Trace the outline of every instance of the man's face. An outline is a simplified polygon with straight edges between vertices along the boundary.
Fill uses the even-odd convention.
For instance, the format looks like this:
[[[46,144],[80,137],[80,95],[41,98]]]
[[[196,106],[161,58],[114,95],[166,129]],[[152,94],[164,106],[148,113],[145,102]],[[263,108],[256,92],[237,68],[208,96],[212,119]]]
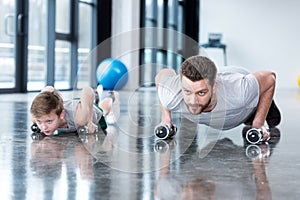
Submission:
[[[187,77],[183,76],[182,79],[182,92],[184,100],[185,103],[187,107],[191,114],[196,115],[202,113],[208,107],[211,102],[213,91],[213,87],[210,86],[209,81],[208,79],[199,80],[194,82],[187,78]]]
[[[55,130],[59,127],[60,123],[60,117],[56,114],[54,110],[52,110],[49,114],[35,119],[36,121],[36,123],[42,132],[46,135],[50,135],[55,132]]]

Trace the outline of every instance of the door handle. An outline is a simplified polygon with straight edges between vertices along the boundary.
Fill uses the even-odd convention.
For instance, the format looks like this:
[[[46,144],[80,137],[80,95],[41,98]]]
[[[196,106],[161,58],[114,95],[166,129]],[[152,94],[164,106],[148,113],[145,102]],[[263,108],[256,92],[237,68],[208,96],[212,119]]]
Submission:
[[[17,21],[17,33],[19,36],[23,36],[24,34],[24,15],[22,14],[18,14]]]
[[[4,18],[5,20],[4,19],[5,25],[5,35],[12,37],[16,36],[15,35],[13,30],[10,30],[9,25],[10,25],[9,21],[11,18],[13,23],[13,18],[15,17],[14,14],[7,14],[7,16],[6,14]]]

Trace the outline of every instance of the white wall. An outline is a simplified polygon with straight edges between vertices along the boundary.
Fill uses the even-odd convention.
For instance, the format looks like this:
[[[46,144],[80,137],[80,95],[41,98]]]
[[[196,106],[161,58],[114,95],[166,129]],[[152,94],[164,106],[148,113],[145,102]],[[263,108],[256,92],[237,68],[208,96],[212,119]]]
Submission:
[[[274,70],[277,74],[277,88],[298,88],[297,81],[297,77],[300,72],[300,4],[299,0],[205,0],[201,0],[200,35],[200,43],[207,43],[207,37],[209,32],[219,32],[223,33],[223,37],[222,42],[227,45],[227,51],[228,65],[240,65],[247,68],[251,71],[265,69],[269,69]],[[213,56],[216,62],[220,64],[220,55],[214,49],[212,52],[208,51],[208,55]]]

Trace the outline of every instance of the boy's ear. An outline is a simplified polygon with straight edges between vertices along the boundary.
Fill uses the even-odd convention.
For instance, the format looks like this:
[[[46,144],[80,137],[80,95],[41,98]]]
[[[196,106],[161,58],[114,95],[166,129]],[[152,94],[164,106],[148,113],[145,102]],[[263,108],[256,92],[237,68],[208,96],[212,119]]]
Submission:
[[[60,118],[63,119],[64,119],[65,114],[65,110],[63,109],[60,115]]]
[[[32,123],[35,124],[36,124],[36,118],[35,117],[31,117]]]

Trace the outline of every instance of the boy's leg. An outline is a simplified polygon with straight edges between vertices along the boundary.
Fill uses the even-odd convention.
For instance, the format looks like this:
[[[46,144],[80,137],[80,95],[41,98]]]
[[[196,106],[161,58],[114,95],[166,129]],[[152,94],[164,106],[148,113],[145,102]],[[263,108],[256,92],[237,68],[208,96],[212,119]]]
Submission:
[[[95,126],[92,122],[93,109],[94,99],[94,92],[92,88],[88,87],[82,90],[82,95],[81,93],[80,101],[75,112],[75,122],[77,126],[85,126],[87,125],[89,129],[89,132],[94,132],[96,128],[96,124]]]
[[[99,103],[99,107],[103,110],[103,115],[106,116],[107,116],[110,111],[112,108],[113,103],[113,99],[111,98],[106,98]]]
[[[102,106],[106,106],[106,112],[104,115],[106,116],[106,120],[108,124],[112,124],[117,123],[115,122],[119,119],[120,113],[120,106],[119,93],[115,91],[109,91],[109,96],[105,99],[103,100],[105,101]]]

